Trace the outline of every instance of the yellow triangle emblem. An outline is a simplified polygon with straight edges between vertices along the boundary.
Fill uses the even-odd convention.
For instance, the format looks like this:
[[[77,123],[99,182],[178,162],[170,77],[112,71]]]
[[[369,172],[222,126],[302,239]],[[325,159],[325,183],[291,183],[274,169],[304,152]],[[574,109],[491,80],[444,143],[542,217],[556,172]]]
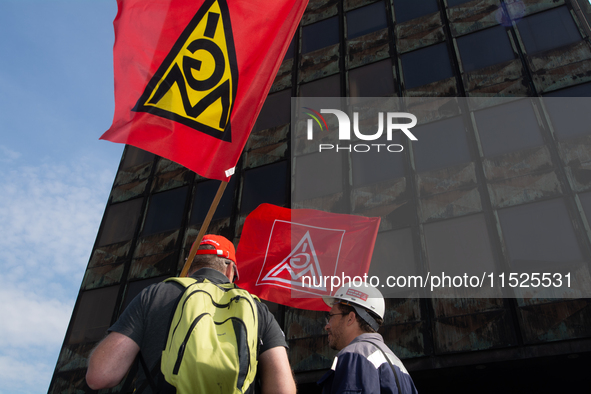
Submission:
[[[206,0],[196,13],[148,84],[133,110],[139,112],[146,112],[175,121],[225,141],[231,141],[230,124],[230,117],[235,98],[238,78],[235,51],[228,8],[225,0]]]

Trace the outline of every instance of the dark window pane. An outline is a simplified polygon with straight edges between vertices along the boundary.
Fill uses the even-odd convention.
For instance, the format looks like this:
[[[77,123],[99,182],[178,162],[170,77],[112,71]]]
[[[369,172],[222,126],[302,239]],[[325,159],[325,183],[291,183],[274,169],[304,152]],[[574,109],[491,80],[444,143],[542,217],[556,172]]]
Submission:
[[[80,301],[73,319],[72,328],[67,343],[69,345],[94,341],[98,341],[104,337],[111,322],[119,289],[119,286],[103,288],[83,292],[80,297]]]
[[[123,170],[142,164],[152,161],[155,155],[154,154],[135,147],[128,144],[125,153],[125,158],[124,158],[121,166],[121,170]]]
[[[148,279],[130,282],[127,284],[126,295],[125,294],[123,305],[120,312],[123,312],[132,300],[145,288],[152,284],[159,283],[169,277],[167,276],[159,276],[161,277],[156,277]]]
[[[539,129],[538,123],[529,100],[521,100],[481,110],[474,113],[483,150],[485,156],[489,157],[536,146],[542,145],[543,141]]]
[[[468,72],[511,60],[515,58],[506,30],[503,26],[498,26],[484,30],[458,38],[457,42],[464,71]]]
[[[289,46],[284,57],[284,60],[292,59],[294,57],[295,51],[295,39],[297,36],[297,32],[294,37],[291,41]]]
[[[521,37],[528,53],[533,54],[557,48],[566,45],[574,43],[583,40],[579,32],[569,11],[566,7],[560,7],[558,8],[529,16],[521,20],[517,25]]]
[[[183,187],[163,192],[152,195],[150,199],[145,221],[142,232],[142,236],[146,236],[180,228],[184,212],[188,186]]]
[[[300,85],[300,97],[341,97],[340,84],[340,78],[339,73],[322,79],[316,80],[312,82]]]
[[[241,215],[250,212],[263,203],[267,203],[280,206],[284,206],[287,202],[286,190],[287,184],[287,162],[283,161],[273,164],[248,170],[244,172],[244,181],[242,193],[241,208]]]
[[[351,156],[354,188],[387,180],[400,178],[404,176],[405,172],[404,167],[404,151],[396,152],[402,148],[398,146],[390,147],[391,152],[386,148],[390,145],[400,145],[401,141],[401,133],[393,133],[391,141],[387,141],[385,137],[378,140],[370,141],[356,141],[356,143],[369,145],[374,144],[383,144],[378,153],[376,147],[367,152],[356,152],[352,148]],[[371,134],[369,131],[364,134]]]
[[[277,126],[284,125],[290,122],[291,89],[286,90],[268,95],[262,108],[259,114],[253,130],[258,131],[268,129]]]
[[[134,234],[139,216],[143,199],[139,198],[116,204],[110,205],[107,209],[103,225],[98,243],[98,246],[102,246],[130,240]]]
[[[376,3],[350,11],[346,13],[347,27],[347,38],[350,39],[362,36],[369,33],[386,28],[387,24],[386,12],[384,2],[382,1]]]
[[[452,7],[469,2],[474,0],[447,0],[448,8],[451,7]]]
[[[396,22],[400,23],[404,22],[429,14],[437,12],[438,10],[437,0],[393,0],[396,18]]]
[[[447,47],[445,43],[441,43],[401,55],[401,61],[404,75],[405,87],[409,89],[445,79],[453,76],[453,71],[451,65]]]
[[[547,93],[542,96],[546,97],[591,97],[591,82],[583,84]]]
[[[350,97],[380,97],[393,95],[395,91],[392,67],[392,61],[388,59],[376,63],[350,70],[349,75]]]
[[[551,122],[557,139],[562,140],[581,136],[591,134],[591,100],[591,96],[587,97],[583,95],[590,93],[591,84],[581,86],[587,89],[580,89],[576,90],[571,93],[567,92],[569,89],[561,91],[564,95],[582,95],[579,97],[554,97],[544,96],[544,104],[550,116]]]
[[[334,17],[302,27],[302,46],[301,53],[304,54],[329,46],[339,43],[339,30],[337,17]]]
[[[458,164],[470,161],[470,157],[464,124],[461,116],[413,128],[413,133],[419,140],[411,142],[414,155],[415,164],[417,172],[425,171],[452,166]]]
[[[408,228],[397,230],[378,233],[375,244],[368,276],[378,276],[380,279],[380,283],[386,283],[388,276],[406,276],[418,274],[417,267],[415,261],[412,237],[412,230]],[[385,297],[393,295],[397,289],[393,287],[386,287],[380,289]]]
[[[498,212],[504,240],[512,267],[524,270],[539,270],[556,268],[556,264],[582,261],[583,257],[576,239],[573,227],[563,199],[547,201],[517,206],[500,210]]]
[[[426,246],[429,265],[431,272],[443,272],[447,275],[462,275],[466,273],[470,275],[482,275],[483,271],[491,272],[494,268],[494,262],[484,215],[478,214],[424,225]]]
[[[343,152],[337,152],[330,150],[297,157],[295,164],[295,184],[294,197],[296,201],[300,201],[336,193],[342,191],[342,168]]]
[[[191,213],[190,224],[196,224],[203,223],[216,194],[221,182],[217,180],[208,180],[197,184]],[[234,193],[236,181],[236,177],[234,175],[228,183],[214,214],[212,220],[229,217],[231,215],[234,198]]]

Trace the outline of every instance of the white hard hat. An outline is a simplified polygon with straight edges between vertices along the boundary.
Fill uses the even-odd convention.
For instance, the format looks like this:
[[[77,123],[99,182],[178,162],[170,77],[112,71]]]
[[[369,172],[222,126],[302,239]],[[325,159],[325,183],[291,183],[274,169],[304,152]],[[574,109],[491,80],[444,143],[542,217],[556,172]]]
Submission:
[[[383,296],[378,289],[364,282],[350,282],[338,289],[332,297],[323,297],[326,304],[331,306],[336,302],[343,302],[349,304],[354,307],[357,313],[375,330],[379,328],[375,320],[366,310],[378,316],[383,319],[385,311],[385,304]]]

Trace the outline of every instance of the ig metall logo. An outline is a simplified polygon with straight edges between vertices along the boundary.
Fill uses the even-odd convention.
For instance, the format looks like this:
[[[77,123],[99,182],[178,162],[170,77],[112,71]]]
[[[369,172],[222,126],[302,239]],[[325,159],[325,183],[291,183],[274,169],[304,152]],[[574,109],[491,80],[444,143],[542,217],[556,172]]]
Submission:
[[[393,132],[399,130],[403,132],[409,140],[416,141],[418,140],[409,130],[417,124],[417,120],[416,116],[410,113],[402,112],[378,112],[377,121],[377,131],[361,131],[359,125],[359,112],[353,112],[353,123],[347,113],[338,109],[320,109],[320,112],[308,107],[304,107],[304,113],[310,117],[307,121],[307,140],[313,140],[314,136],[314,123],[322,132],[325,128],[328,132],[328,126],[325,117],[321,114],[330,114],[336,116],[338,123],[338,136],[339,142],[344,142],[351,141],[352,136],[351,129],[355,138],[361,141],[367,141],[367,143],[345,144],[331,144],[325,143],[319,144],[319,152],[332,150],[337,151],[345,151],[362,153],[371,151],[376,152],[390,152],[394,153],[403,151],[403,145],[394,143],[369,143],[369,141],[376,141],[382,139],[385,131],[386,141],[392,141]],[[399,123],[407,118],[409,122]]]

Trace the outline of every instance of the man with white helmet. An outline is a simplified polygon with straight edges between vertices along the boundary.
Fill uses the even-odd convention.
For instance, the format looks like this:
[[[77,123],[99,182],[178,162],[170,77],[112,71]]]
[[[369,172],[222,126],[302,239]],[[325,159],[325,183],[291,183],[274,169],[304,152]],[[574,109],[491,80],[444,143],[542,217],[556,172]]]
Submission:
[[[366,283],[352,282],[340,288],[333,297],[325,297],[324,301],[332,308],[326,316],[326,324],[325,329],[328,333],[329,346],[339,351],[333,362],[331,370],[324,375],[318,383],[322,388],[322,394],[351,393],[393,393],[411,394],[417,392],[411,377],[400,360],[385,344],[381,335],[376,333],[383,321],[385,306],[384,299],[380,291]]]

